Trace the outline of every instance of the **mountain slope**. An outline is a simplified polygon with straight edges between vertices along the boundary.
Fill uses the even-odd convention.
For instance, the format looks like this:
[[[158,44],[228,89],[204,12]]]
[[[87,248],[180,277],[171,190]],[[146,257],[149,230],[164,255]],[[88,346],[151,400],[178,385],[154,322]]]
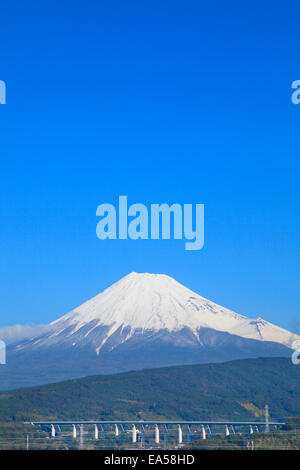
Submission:
[[[102,376],[95,376],[49,385],[0,393],[0,421],[21,420],[60,419],[104,420],[115,419],[229,419],[236,420],[247,418],[263,420],[264,405],[269,402],[271,418],[283,418],[300,413],[300,368],[292,364],[289,358],[262,358],[260,359],[241,360],[218,364],[211,364],[152,369]]]
[[[109,373],[138,369],[183,364],[207,363],[255,357],[288,356],[292,353],[289,348],[292,342],[300,337],[259,318],[251,319],[233,312],[210,301],[193,292],[166,275],[144,274],[131,273],[98,295],[52,323],[45,332],[8,349],[6,366],[0,369],[0,389],[46,383],[84,376],[88,374]]]
[[[265,321],[260,318],[251,319],[233,312],[210,301],[195,293],[168,276],[159,274],[137,273],[131,273],[98,295],[78,307],[66,315],[55,321],[51,325],[54,329],[53,333],[38,341],[34,345],[58,343],[61,337],[65,342],[67,337],[74,339],[73,346],[77,344],[76,340],[86,338],[93,335],[96,331],[100,332],[101,327],[106,327],[105,334],[99,336],[99,342],[96,348],[98,354],[114,332],[121,331],[122,342],[128,341],[135,331],[149,331],[156,332],[160,330],[165,330],[169,332],[177,332],[185,328],[189,328],[199,342],[198,329],[203,328],[212,329],[251,339],[275,342],[289,346],[294,338],[289,332]],[[127,334],[122,335],[125,329]],[[77,332],[81,332],[79,338]]]

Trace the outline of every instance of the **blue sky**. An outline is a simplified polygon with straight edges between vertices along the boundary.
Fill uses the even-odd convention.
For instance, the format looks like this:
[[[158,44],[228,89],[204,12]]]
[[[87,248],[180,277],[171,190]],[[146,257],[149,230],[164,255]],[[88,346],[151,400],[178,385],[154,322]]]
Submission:
[[[97,293],[131,271],[169,274],[200,294],[220,304],[249,316],[260,316],[286,328],[300,331],[299,292],[299,151],[300,107],[291,104],[291,82],[300,78],[299,47],[299,2],[253,2],[143,1],[75,1],[1,2],[0,77],[7,85],[7,105],[0,105],[1,169],[0,230],[0,326],[18,323],[43,323],[51,321]],[[205,247],[199,252],[187,252],[182,241],[101,241],[96,238],[96,207],[102,203],[116,203],[118,195],[128,195],[129,203],[205,203]]]

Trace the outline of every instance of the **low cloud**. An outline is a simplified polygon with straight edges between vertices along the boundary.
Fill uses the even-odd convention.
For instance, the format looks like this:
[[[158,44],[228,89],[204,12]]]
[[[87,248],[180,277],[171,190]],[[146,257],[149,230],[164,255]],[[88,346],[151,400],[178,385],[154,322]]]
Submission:
[[[9,326],[0,328],[0,339],[4,341],[8,344],[10,343],[14,343],[29,339],[33,337],[38,336],[41,334],[45,333],[50,330],[50,325],[22,325],[16,324],[18,325]]]

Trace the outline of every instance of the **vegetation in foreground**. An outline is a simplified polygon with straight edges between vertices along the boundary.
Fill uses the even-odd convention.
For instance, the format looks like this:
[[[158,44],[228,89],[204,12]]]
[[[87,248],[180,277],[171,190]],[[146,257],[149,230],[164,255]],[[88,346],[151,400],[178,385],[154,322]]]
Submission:
[[[289,359],[281,358],[262,358],[256,359],[240,360],[216,364],[180,366],[129,372],[121,374],[95,376],[37,387],[0,392],[0,449],[44,448],[49,449],[75,449],[80,448],[79,440],[72,439],[69,429],[54,439],[50,439],[50,429],[40,429],[23,423],[26,421],[75,420],[165,420],[202,420],[263,420],[264,405],[269,402],[271,418],[284,420],[289,416],[300,415],[300,368],[293,365]],[[219,449],[272,448],[300,449],[300,433],[299,418],[293,418],[279,430],[267,433],[255,433],[251,435],[234,435],[203,440],[197,440],[197,434],[193,435],[193,440],[188,447],[198,449],[215,448]],[[91,429],[85,437],[85,448],[91,449],[96,448],[132,447],[129,433],[117,440],[113,434],[106,433],[105,439],[94,442]],[[176,446],[176,436],[168,442],[168,446]],[[148,443],[150,447],[154,437],[149,435]]]
[[[203,440],[198,440],[194,441],[184,448],[186,449],[201,450],[207,450],[211,449],[218,450],[300,450],[300,416],[296,416],[290,420],[278,430],[272,430],[268,433],[264,432],[258,432],[251,435],[232,435],[225,438],[220,437]]]
[[[10,422],[12,423],[0,423],[0,450],[78,450],[83,449],[87,450],[112,449],[140,449],[140,443],[132,444],[130,431],[115,438],[112,429],[106,430],[105,437],[101,438],[96,442],[92,436],[92,430],[85,432],[82,443],[79,436],[75,439],[72,438],[71,429],[66,430],[62,429],[62,433],[58,435],[54,438],[50,438],[50,429],[44,430],[34,426]],[[279,429],[268,432],[257,432],[250,435],[246,433],[242,434],[231,435],[227,437],[218,436],[204,440],[192,438],[194,440],[180,447],[186,450],[300,450],[300,415],[289,421]],[[175,429],[169,435],[168,443],[166,445],[162,434],[160,446],[155,448],[162,448],[173,449],[178,448],[177,439],[177,434]],[[153,449],[155,445],[153,432],[146,432],[146,438],[143,448]]]
[[[179,419],[188,420],[203,419],[207,420],[222,419],[240,420],[245,419],[262,419],[264,405],[269,402],[271,417],[278,419],[300,414],[300,367],[294,366],[288,358],[261,358],[202,365],[180,366],[129,372],[111,375],[94,376],[36,387],[0,392],[0,422],[16,421],[61,420],[74,419],[78,420],[143,419]]]

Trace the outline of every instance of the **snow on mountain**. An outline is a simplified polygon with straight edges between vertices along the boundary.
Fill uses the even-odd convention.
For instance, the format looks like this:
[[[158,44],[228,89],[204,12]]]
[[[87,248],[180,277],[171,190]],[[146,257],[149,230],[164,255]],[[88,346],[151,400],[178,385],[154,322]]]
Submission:
[[[91,375],[111,373],[164,366],[221,362],[239,359],[263,357],[290,357],[292,341],[300,337],[259,318],[251,319],[220,306],[204,298],[185,287],[167,275],[131,273],[99,294],[49,325],[35,336],[8,346],[6,367],[0,368],[0,388],[5,389],[42,384]]]
[[[55,329],[51,337],[66,335],[70,338],[82,329],[85,339],[96,329],[101,326],[108,327],[105,336],[97,346],[97,354],[110,337],[118,330],[122,331],[126,328],[127,334],[123,342],[129,339],[136,330],[157,332],[162,329],[171,332],[177,332],[185,328],[189,328],[197,338],[202,327],[236,335],[245,338],[278,343],[290,347],[292,342],[297,336],[260,318],[250,319],[218,305],[200,296],[167,275],[142,273],[131,273],[108,288],[101,293],[52,323],[51,327]]]

